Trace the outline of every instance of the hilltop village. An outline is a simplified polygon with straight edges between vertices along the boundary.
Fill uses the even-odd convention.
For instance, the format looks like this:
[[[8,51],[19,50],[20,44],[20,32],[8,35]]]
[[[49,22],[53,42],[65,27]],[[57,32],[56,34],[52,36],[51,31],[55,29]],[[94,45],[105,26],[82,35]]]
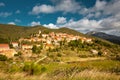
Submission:
[[[21,38],[17,41],[19,42],[12,42],[9,44],[0,44],[0,54],[5,55],[10,58],[13,57],[15,57],[13,56],[19,53],[17,52],[21,52],[24,53],[24,56],[31,56],[33,52],[32,51],[33,48],[36,47],[41,47],[42,50],[54,49],[55,48],[61,46],[61,42],[63,42],[67,43],[73,40],[80,40],[83,44],[84,42],[88,43],[92,43],[92,40],[93,39],[84,37],[72,35],[65,33],[56,33],[52,32],[47,34],[43,34],[41,30],[39,30],[38,33],[37,33],[33,35],[33,34],[28,38]]]

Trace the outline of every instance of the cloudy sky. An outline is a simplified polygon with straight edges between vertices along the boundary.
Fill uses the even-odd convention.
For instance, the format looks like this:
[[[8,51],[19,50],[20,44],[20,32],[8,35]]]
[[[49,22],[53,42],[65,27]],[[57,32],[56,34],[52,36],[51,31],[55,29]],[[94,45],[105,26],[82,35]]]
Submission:
[[[84,33],[91,31],[100,31],[105,32],[111,34],[120,36],[120,0],[0,0],[0,23],[3,24],[9,24],[25,26],[31,26],[40,25],[44,25],[45,27],[54,28],[66,27],[71,28]]]

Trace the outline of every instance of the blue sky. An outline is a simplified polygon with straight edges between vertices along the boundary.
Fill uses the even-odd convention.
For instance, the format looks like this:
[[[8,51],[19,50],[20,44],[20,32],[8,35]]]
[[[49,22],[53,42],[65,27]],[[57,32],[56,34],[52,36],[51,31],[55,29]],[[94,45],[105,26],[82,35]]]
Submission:
[[[100,31],[120,36],[120,0],[0,0],[0,23],[3,24],[9,24],[25,26],[31,26],[40,25],[44,25],[45,27],[54,28],[66,27],[74,29],[84,33],[91,31]]]

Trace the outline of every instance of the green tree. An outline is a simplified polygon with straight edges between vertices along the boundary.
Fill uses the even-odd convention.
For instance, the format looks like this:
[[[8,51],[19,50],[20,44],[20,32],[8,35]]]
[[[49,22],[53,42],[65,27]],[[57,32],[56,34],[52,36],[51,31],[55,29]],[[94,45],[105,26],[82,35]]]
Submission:
[[[38,47],[35,45],[33,45],[32,52],[37,54],[40,53],[43,48],[43,46],[42,45]]]
[[[37,46],[35,45],[33,45],[32,50],[33,53],[37,53]]]
[[[22,54],[23,53],[19,51],[18,53],[13,56],[21,56]]]
[[[98,56],[102,56],[103,52],[102,54],[102,51],[99,51],[98,54]]]
[[[9,48],[13,48],[13,46],[10,42],[9,44]]]

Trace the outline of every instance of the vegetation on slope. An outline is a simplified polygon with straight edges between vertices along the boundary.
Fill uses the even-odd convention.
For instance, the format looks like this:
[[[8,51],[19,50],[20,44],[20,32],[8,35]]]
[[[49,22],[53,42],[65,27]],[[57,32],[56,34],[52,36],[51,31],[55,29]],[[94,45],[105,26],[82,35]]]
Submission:
[[[67,34],[79,35],[83,36],[83,34],[71,29],[66,28],[54,29],[50,29],[42,26],[28,27],[21,26],[11,25],[0,24],[0,43],[5,43],[11,41],[9,40],[16,41],[21,37],[28,37],[32,34],[38,33],[39,29],[40,31],[41,29],[42,33],[56,32],[69,33]]]

